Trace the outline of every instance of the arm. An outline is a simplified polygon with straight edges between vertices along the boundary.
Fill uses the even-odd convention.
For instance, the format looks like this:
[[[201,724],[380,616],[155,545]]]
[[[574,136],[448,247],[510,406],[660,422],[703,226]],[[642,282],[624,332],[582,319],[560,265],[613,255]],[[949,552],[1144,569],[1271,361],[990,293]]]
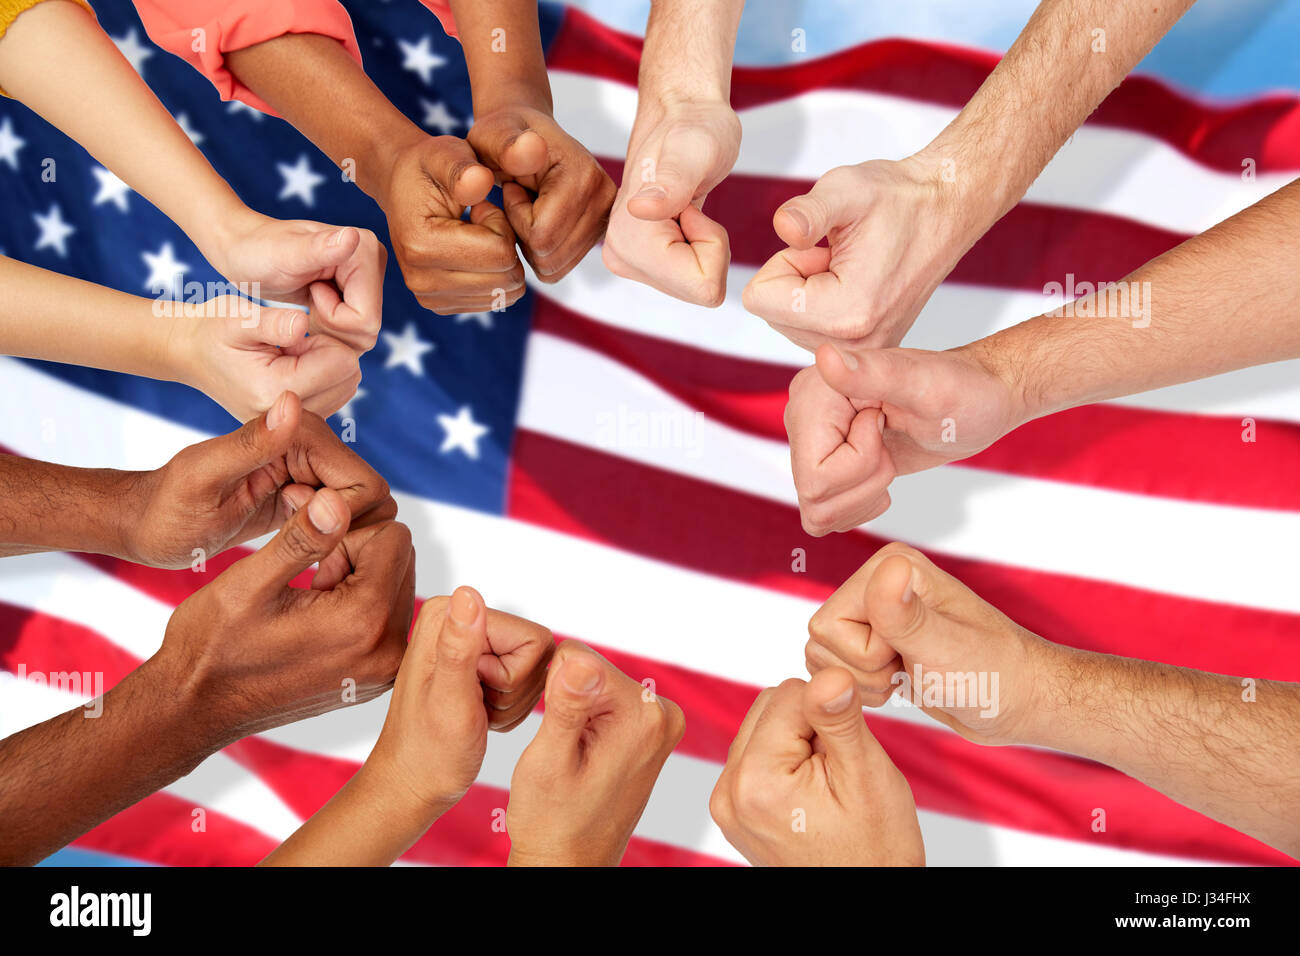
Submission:
[[[76,551],[127,557],[126,529],[137,502],[136,490],[139,473],[99,469],[74,468],[5,455],[0,456],[0,495],[5,503],[0,512],[0,557],[44,551]]]
[[[937,287],[976,241],[1017,203],[1065,141],[1192,4],[1193,0],[1152,3],[1137,0],[1047,0],[1039,5],[1015,43],[957,117],[926,148],[901,161],[874,160],[829,171],[808,194],[788,200],[774,215],[774,230],[789,247],[773,256],[746,289],[745,306],[798,344],[812,350],[825,341],[847,348],[896,346]],[[1095,29],[1104,30],[1104,44],[1097,44]],[[829,247],[816,247],[824,236]]]
[[[1294,321],[1294,302],[1300,294],[1300,276],[1291,265],[1300,251],[1294,223],[1300,222],[1300,184],[1298,180],[1138,269],[1109,289],[1084,297],[1054,313],[1037,317],[948,352],[929,352],[915,349],[841,350],[824,344],[818,348],[816,370],[801,372],[792,386],[786,421],[792,448],[792,465],[806,527],[813,533],[847,530],[882,512],[889,502],[882,489],[898,474],[907,474],[971,456],[1026,422],[1061,410],[1261,364],[1300,357],[1300,324]],[[883,432],[875,426],[883,411]]]
[[[449,598],[433,598],[423,606],[397,679],[383,731],[367,761],[341,790],[264,861],[262,865],[383,866],[393,863],[416,842],[441,815],[457,803],[476,779],[486,750],[488,729],[508,731],[526,718],[541,695],[541,683],[554,648],[553,636],[545,627],[486,607],[479,593],[463,586]]]
[[[221,296],[200,304],[141,298],[0,256],[0,285],[6,292],[5,308],[0,316],[0,354],[67,363],[186,384],[207,394],[242,421],[257,416],[285,389],[298,392],[308,409],[322,415],[332,414],[350,398],[360,377],[357,353],[331,335],[306,336],[310,319],[298,310],[268,308],[235,296]]]
[[[744,0],[722,0],[704,5],[686,0],[656,0],[652,3],[638,79],[638,106],[620,187],[612,211],[602,259],[613,273],[647,284],[684,301],[715,307],[724,300],[730,253],[726,229],[701,211],[708,194],[728,175],[738,156],[742,127],[729,103],[732,58]]]
[[[970,740],[993,745],[1015,744],[1047,747],[1093,759],[1119,769],[1185,805],[1294,855],[1300,854],[1300,828],[1291,809],[1300,801],[1300,686],[1259,679],[1250,695],[1241,679],[1055,645],[1020,627],[911,547],[891,543],[878,551],[810,620],[806,658],[810,671],[847,666],[856,676],[868,705],[879,707],[897,691]],[[998,675],[985,697],[977,693],[934,706],[934,696],[923,696],[917,668],[930,675]]]
[[[379,327],[385,250],[369,230],[343,229],[309,221],[281,222],[249,209],[210,165],[84,7],[68,2],[45,2],[23,13],[0,41],[0,86],[55,126],[73,137],[95,158],[176,223],[193,240],[206,259],[229,281],[250,286],[246,294],[267,299],[314,305],[318,328],[337,335],[360,353],[372,347]]]

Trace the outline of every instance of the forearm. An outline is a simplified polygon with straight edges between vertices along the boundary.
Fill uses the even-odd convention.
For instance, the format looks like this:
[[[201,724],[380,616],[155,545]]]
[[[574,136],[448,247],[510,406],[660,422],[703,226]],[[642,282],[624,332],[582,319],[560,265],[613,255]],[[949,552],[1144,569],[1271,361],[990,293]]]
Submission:
[[[1195,0],[1043,0],[1016,41],[962,111],[923,152],[934,161],[948,164],[942,170],[961,198],[954,211],[962,216],[970,244],[1015,205],[1063,144],[1186,11]]]
[[[366,763],[336,795],[260,864],[266,866],[387,866],[392,864],[422,836],[446,808],[431,808],[416,801],[406,800],[402,792],[389,785]]]
[[[353,172],[357,185],[374,199],[382,194],[397,146],[427,135],[387,99],[338,40],[314,34],[289,34],[227,54],[227,64],[234,75],[304,135],[342,169]]]
[[[171,347],[176,328],[175,305],[159,308],[158,303],[0,256],[0,287],[5,293],[4,309],[0,313],[0,354],[66,363],[165,380],[178,380]]]
[[[1037,708],[1023,743],[1057,749],[1109,765],[1145,783],[1173,799],[1296,857],[1300,855],[1300,823],[1294,811],[1300,804],[1300,685],[1263,680],[1246,680],[1166,665],[1049,645],[1045,653],[1042,687],[1037,691]]]
[[[0,42],[0,87],[80,143],[94,157],[181,227],[206,255],[220,243],[220,233],[251,212],[210,165],[84,7],[68,2],[45,2],[23,13]]]
[[[1300,322],[1295,320],[1294,303],[1300,295],[1300,242],[1295,229],[1300,220],[1300,184],[1299,180],[1147,264],[1120,281],[1115,291],[1081,298],[1062,313],[1040,316],[967,346],[1007,382],[1021,408],[1022,421],[1080,405],[1107,400],[1266,363],[1300,357]]]
[[[663,102],[704,100],[729,103],[731,75],[736,37],[744,4],[742,0],[712,0],[708,4],[693,0],[652,0],[638,79],[639,106],[653,106]]]
[[[128,557],[127,528],[138,510],[138,484],[141,472],[75,468],[0,454],[0,551],[0,557],[44,551],[75,551]]]
[[[553,105],[540,34],[536,2],[532,0],[451,0],[451,6],[470,77],[474,115],[479,116],[512,106],[525,106],[551,114]]]
[[[191,698],[186,675],[155,657],[130,674],[92,706],[80,707],[0,740],[0,865],[32,865],[115,814],[189,773],[220,746],[203,735],[203,702]]]

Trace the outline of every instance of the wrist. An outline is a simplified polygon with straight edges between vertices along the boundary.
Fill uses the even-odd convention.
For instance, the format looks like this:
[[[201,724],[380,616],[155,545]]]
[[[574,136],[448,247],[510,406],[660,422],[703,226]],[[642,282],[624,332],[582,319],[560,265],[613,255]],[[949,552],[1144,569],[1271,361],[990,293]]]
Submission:
[[[121,681],[114,690],[124,689],[149,710],[147,746],[155,761],[170,768],[176,777],[188,774],[209,756],[243,736],[224,727],[214,718],[211,706],[212,695],[205,691],[191,668],[163,647]]]
[[[956,252],[954,262],[974,245],[1019,199],[1023,192],[1008,188],[1006,175],[1002,168],[985,150],[985,143],[973,150],[962,135],[952,132],[951,126],[930,143],[904,161],[912,166],[920,178],[935,185],[944,213],[941,222],[946,232],[944,239]]]
[[[539,77],[527,75],[510,78],[496,79],[489,89],[472,93],[473,112],[476,119],[500,110],[521,107],[538,111],[549,117],[553,117],[553,100],[548,78],[543,68]]]

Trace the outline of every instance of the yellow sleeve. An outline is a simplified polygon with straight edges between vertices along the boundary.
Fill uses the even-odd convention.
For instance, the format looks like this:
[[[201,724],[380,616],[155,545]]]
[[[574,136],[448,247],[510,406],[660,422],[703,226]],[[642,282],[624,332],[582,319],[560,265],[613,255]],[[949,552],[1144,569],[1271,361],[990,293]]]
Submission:
[[[4,36],[10,26],[20,15],[45,0],[0,0],[0,40]],[[89,10],[93,16],[94,12],[87,0],[72,0]],[[0,88],[0,95],[8,98],[8,94]]]

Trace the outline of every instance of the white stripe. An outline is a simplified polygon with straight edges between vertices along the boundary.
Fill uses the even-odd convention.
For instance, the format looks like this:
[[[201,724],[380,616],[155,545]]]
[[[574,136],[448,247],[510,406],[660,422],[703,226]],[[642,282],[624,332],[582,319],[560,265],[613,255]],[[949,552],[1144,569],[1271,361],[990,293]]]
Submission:
[[[1025,194],[1026,201],[1118,216],[1183,234],[1199,233],[1259,200],[1296,177],[1284,174],[1258,175],[1247,183],[1239,172],[1222,173],[1201,165],[1155,137],[1137,132],[1086,124],[1075,133]],[[958,114],[956,109],[878,93],[819,89],[763,106],[740,111],[743,132],[741,151],[734,172],[774,178],[815,181],[831,168],[872,159],[902,159],[927,145]],[[614,81],[571,72],[551,71],[557,121],[594,154],[623,161],[636,111],[636,90]]]
[[[735,265],[730,268],[726,301],[716,310],[705,311],[677,301],[642,284],[612,275],[596,255],[589,255],[561,283],[554,285],[533,284],[535,292],[581,315],[610,326],[725,355],[799,368],[811,364],[811,354],[790,342],[742,307],[742,290],[758,270]],[[1163,411],[1300,422],[1300,359],[1266,365],[1123,398],[1111,404]],[[930,299],[902,344],[907,347],[939,351],[960,346],[1053,309],[1061,303],[1060,297],[944,282]]]
[[[1300,537],[1300,514],[1175,500],[956,467],[943,467],[898,479],[891,488],[893,507],[869,527],[872,533],[950,555],[1117,583],[1192,598],[1300,613],[1300,592],[1294,585],[1300,562],[1290,542]],[[754,437],[711,421],[620,364],[593,351],[541,332],[530,338],[519,418],[521,427],[648,465],[790,504],[796,504],[785,443]],[[670,448],[628,428],[620,432],[609,424],[621,417],[676,425],[682,440]],[[1223,561],[1224,550],[1251,556],[1249,561]]]

